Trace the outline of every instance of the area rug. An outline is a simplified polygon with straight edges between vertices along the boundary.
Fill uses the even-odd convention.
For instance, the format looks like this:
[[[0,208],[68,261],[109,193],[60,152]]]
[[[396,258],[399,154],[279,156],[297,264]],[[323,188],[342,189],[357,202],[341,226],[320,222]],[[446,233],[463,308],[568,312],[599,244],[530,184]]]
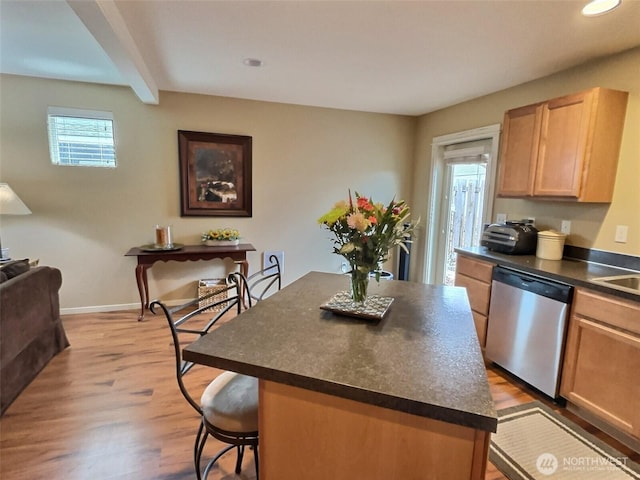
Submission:
[[[489,457],[491,462],[510,480],[532,479],[627,480],[640,480],[640,466],[569,420],[561,416],[540,402],[534,402],[498,411],[499,420],[497,433],[492,435]]]

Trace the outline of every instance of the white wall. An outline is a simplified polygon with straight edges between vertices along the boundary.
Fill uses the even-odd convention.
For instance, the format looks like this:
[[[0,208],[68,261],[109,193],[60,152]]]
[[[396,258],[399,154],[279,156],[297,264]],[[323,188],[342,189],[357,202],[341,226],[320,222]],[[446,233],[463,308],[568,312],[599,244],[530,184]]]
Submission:
[[[316,219],[346,194],[349,187],[382,202],[410,196],[412,158],[416,119],[408,117],[326,109],[161,91],[160,106],[143,105],[128,88],[1,75],[0,80],[0,181],[8,182],[34,213],[26,217],[1,217],[0,231],[3,245],[10,248],[12,258],[39,258],[42,264],[57,266],[62,272],[61,307],[67,312],[137,307],[138,297],[134,276],[135,258],[122,256],[131,247],[152,242],[154,224],[172,224],[176,243],[198,244],[201,231],[211,228],[229,226],[240,229],[245,241],[252,243],[258,251],[248,256],[252,272],[261,264],[263,250],[285,250],[285,284],[313,270],[338,272],[341,258],[332,254],[328,233],[317,226]],[[180,217],[177,129],[253,136],[253,218]],[[46,128],[46,112],[49,105],[112,111],[115,119],[118,165],[116,169],[86,168],[52,166],[49,159]],[[151,296],[164,299],[187,298],[195,293],[196,279],[222,277],[233,265],[217,262],[157,263],[149,272]]]
[[[330,253],[328,234],[315,221],[351,188],[386,202],[394,195],[407,200],[424,227],[428,222],[427,202],[432,137],[501,122],[505,110],[595,86],[628,90],[630,94],[613,203],[603,205],[497,199],[494,210],[516,215],[531,215],[548,227],[559,228],[561,218],[573,221],[569,244],[640,256],[640,162],[640,82],[637,67],[640,61],[640,47],[580,67],[417,118],[308,107],[207,96],[162,92],[159,106],[142,105],[128,88],[0,75],[0,181],[8,182],[34,212],[30,217],[0,217],[0,233],[13,258],[39,258],[43,264],[58,266],[64,275],[60,301],[66,312],[135,307],[138,299],[134,276],[135,259],[122,256],[129,248],[153,241],[153,224],[173,224],[175,242],[197,243],[202,230],[228,225],[240,229],[246,241],[253,243],[258,251],[248,256],[253,270],[261,264],[263,250],[285,250],[285,284],[312,270],[338,271],[341,258]],[[177,129],[253,136],[253,218],[180,218]],[[46,131],[46,109],[50,105],[113,111],[116,122],[118,168],[114,170],[90,168],[55,167],[50,164]],[[193,296],[198,278],[222,277],[233,265],[217,262],[179,263],[157,264],[150,271],[151,297],[178,299]],[[419,230],[412,251],[411,278],[421,280],[424,256],[424,230]],[[629,225],[629,243],[619,244],[612,241],[616,224]]]

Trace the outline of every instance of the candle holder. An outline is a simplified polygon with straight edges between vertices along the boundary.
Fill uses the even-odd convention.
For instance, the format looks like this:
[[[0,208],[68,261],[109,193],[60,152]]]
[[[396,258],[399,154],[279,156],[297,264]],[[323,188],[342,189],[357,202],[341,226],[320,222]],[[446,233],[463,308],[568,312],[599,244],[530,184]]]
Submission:
[[[155,241],[154,248],[169,249],[173,248],[173,242],[172,237],[171,226],[167,226],[155,225]]]

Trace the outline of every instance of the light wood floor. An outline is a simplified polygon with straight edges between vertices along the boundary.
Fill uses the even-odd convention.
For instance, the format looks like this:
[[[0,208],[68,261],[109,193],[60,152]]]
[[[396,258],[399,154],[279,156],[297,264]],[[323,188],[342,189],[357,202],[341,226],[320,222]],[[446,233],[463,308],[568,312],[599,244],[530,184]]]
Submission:
[[[0,477],[4,480],[78,480],[97,479],[120,480],[193,480],[192,447],[199,420],[195,412],[182,397],[175,381],[172,345],[164,317],[149,315],[145,322],[136,322],[137,312],[131,311],[67,316],[62,318],[72,347],[54,358],[33,382],[9,408],[0,421]],[[497,370],[489,369],[488,374],[492,393],[498,409],[540,398]],[[229,452],[208,477],[212,480],[255,479],[252,455],[245,455],[242,475],[233,474],[235,455]],[[197,367],[188,375],[194,389],[204,385],[218,372],[208,367]],[[570,414],[565,414],[636,461],[640,460],[639,456]],[[506,478],[490,464],[487,470],[487,480]],[[223,445],[210,438],[207,455],[216,452]]]

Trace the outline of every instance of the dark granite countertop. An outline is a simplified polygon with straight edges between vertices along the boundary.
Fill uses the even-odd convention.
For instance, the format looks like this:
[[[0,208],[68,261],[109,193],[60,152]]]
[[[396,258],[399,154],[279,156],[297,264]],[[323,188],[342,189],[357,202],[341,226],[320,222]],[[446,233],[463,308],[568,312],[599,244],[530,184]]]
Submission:
[[[471,247],[469,248],[457,248],[455,252],[483,260],[490,261],[502,266],[514,268],[575,286],[585,287],[612,295],[640,302],[640,295],[610,287],[593,281],[594,278],[629,274],[638,272],[632,270],[576,259],[565,257],[561,260],[548,260],[540,259],[533,255],[510,255],[495,252],[484,247]]]
[[[394,301],[383,319],[374,321],[341,316],[318,308],[337,292],[348,289],[349,279],[346,275],[311,272],[184,349],[186,360],[378,406],[486,431],[496,432],[497,418],[465,289],[391,280],[371,281],[368,293],[393,297]]]

